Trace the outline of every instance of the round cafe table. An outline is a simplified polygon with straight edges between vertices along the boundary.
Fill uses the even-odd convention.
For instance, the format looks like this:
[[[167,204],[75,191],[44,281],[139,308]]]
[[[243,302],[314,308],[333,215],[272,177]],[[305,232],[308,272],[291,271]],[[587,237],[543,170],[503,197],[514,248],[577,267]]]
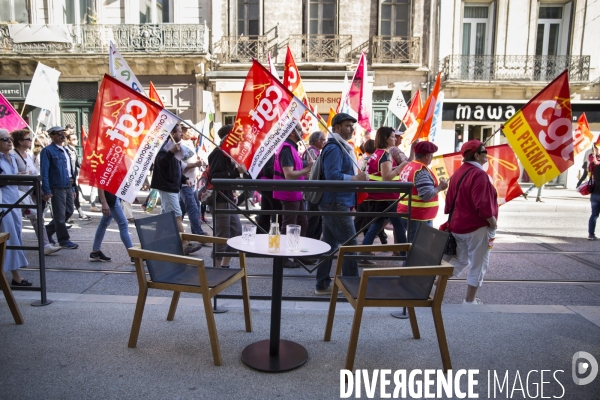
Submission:
[[[239,251],[273,258],[273,266],[270,339],[259,341],[249,345],[242,351],[242,359],[249,367],[265,372],[282,372],[291,370],[304,364],[308,358],[307,350],[301,345],[292,341],[280,339],[283,269],[283,258],[306,257],[325,253],[330,251],[331,247],[323,241],[302,237],[300,239],[300,249],[307,249],[308,251],[287,252],[286,235],[281,235],[280,242],[280,252],[271,254],[268,250],[268,234],[256,234],[255,244],[242,244],[242,237],[238,236],[228,239],[227,244],[231,247]]]

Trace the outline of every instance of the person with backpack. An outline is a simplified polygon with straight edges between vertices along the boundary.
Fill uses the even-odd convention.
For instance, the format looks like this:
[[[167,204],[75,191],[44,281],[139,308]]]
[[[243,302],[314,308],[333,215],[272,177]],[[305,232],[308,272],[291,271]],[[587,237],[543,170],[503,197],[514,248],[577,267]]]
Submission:
[[[354,125],[358,120],[345,113],[339,113],[332,120],[332,133],[321,153],[322,167],[319,175],[325,180],[350,181],[367,181],[367,173],[358,171],[356,159],[352,147],[347,141],[353,137]],[[319,210],[325,213],[322,217],[323,225],[323,236],[322,240],[331,246],[332,252],[335,252],[340,244],[357,245],[356,237],[347,243],[344,243],[356,233],[352,216],[327,215],[328,212],[348,212],[357,205],[357,197],[354,191],[349,192],[323,192],[318,204]],[[331,295],[332,291],[330,274],[333,260],[329,259],[320,263],[317,271],[315,295]],[[358,268],[356,260],[345,258],[342,268],[342,275],[347,276],[358,276]],[[348,256],[356,253],[347,253]]]
[[[316,161],[325,145],[327,139],[325,135],[322,131],[314,131],[309,138],[309,146],[302,156],[303,160],[308,162],[310,160]],[[313,215],[308,218],[306,233],[306,237],[318,240],[321,240],[322,230],[322,220],[320,215]],[[306,201],[306,209],[309,211],[318,211],[318,205],[310,202],[311,201]]]

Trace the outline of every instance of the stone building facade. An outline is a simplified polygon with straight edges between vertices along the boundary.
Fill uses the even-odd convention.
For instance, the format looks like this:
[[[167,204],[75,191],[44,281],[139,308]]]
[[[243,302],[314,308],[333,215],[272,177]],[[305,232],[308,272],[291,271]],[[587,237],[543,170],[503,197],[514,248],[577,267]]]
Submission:
[[[100,81],[108,69],[108,51],[110,39],[114,42],[144,87],[148,89],[150,81],[154,83],[166,107],[184,119],[199,120],[202,114],[202,91],[204,87],[204,75],[210,63],[209,29],[206,21],[210,19],[210,2],[194,0],[33,0],[25,1],[7,0],[9,4],[0,11],[0,90],[29,121],[31,126],[35,128],[39,110],[23,104],[32,76],[39,61],[61,72],[59,83],[60,106],[55,112],[57,124],[74,123],[79,134],[83,127],[87,132]]]
[[[600,32],[600,23],[594,22],[600,15],[600,3],[584,0],[544,0],[522,1],[500,0],[450,0],[438,2],[439,19],[436,50],[440,68],[444,74],[443,90],[445,95],[442,128],[442,136],[450,139],[442,144],[448,152],[463,142],[474,138],[485,140],[495,133],[509,117],[558,75],[568,67],[573,111],[573,123],[584,111],[589,121],[592,131],[600,131],[600,48],[596,45]],[[574,166],[551,183],[574,188],[585,154],[576,157]],[[499,132],[489,142],[497,145],[507,141]]]

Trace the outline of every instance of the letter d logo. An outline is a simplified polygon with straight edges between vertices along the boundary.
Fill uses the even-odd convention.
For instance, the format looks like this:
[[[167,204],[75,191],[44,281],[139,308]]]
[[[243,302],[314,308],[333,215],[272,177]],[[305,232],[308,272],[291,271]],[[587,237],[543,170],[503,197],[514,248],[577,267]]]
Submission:
[[[592,382],[596,377],[598,373],[598,364],[595,358],[589,353],[583,351],[579,351],[574,354],[572,360],[572,377],[575,384],[580,385],[586,385]],[[582,375],[589,371],[589,375],[584,378],[579,378],[578,375]],[[587,361],[579,361],[579,359],[584,359]]]

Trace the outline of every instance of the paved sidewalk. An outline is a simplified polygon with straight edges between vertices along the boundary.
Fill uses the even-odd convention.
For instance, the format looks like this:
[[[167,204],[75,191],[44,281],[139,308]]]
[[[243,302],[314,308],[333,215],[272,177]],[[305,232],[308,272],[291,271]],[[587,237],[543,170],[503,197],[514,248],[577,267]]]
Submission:
[[[153,297],[148,299],[137,348],[129,350],[127,343],[135,305],[135,297],[50,293],[53,303],[44,307],[30,307],[30,300],[38,298],[35,293],[19,292],[16,296],[25,320],[22,326],[14,325],[4,301],[0,300],[0,339],[3,343],[0,369],[1,399],[200,399],[331,399],[340,397],[340,370],[344,364],[353,312],[348,304],[339,304],[331,343],[322,340],[327,312],[327,303],[303,303],[283,302],[281,338],[295,341],[305,346],[309,354],[308,363],[297,369],[283,374],[266,374],[247,368],[240,358],[244,346],[269,336],[270,302],[252,301],[254,331],[246,334],[240,301],[220,301],[231,308],[227,314],[215,315],[223,357],[223,366],[213,366],[203,309],[199,298],[182,298],[174,321],[166,322],[169,298]],[[501,391],[496,384],[497,398],[522,398],[529,392],[532,398],[544,380],[544,396],[571,399],[597,399],[600,392],[600,376],[587,386],[576,386],[571,378],[572,357],[575,352],[586,351],[600,360],[600,307],[489,305],[482,306],[444,305],[443,312],[453,369],[478,369],[476,392],[480,398],[488,398],[488,370],[493,382],[494,370],[501,382],[508,370],[508,385]],[[427,310],[417,310],[422,339],[412,339],[409,321],[390,318],[388,309],[367,309],[364,315],[355,364],[356,369],[385,369],[395,370],[441,369],[441,362],[431,315]],[[541,379],[540,370],[550,370]],[[468,390],[463,379],[460,390]],[[360,398],[367,398],[363,387]],[[378,387],[375,398],[381,397]]]

